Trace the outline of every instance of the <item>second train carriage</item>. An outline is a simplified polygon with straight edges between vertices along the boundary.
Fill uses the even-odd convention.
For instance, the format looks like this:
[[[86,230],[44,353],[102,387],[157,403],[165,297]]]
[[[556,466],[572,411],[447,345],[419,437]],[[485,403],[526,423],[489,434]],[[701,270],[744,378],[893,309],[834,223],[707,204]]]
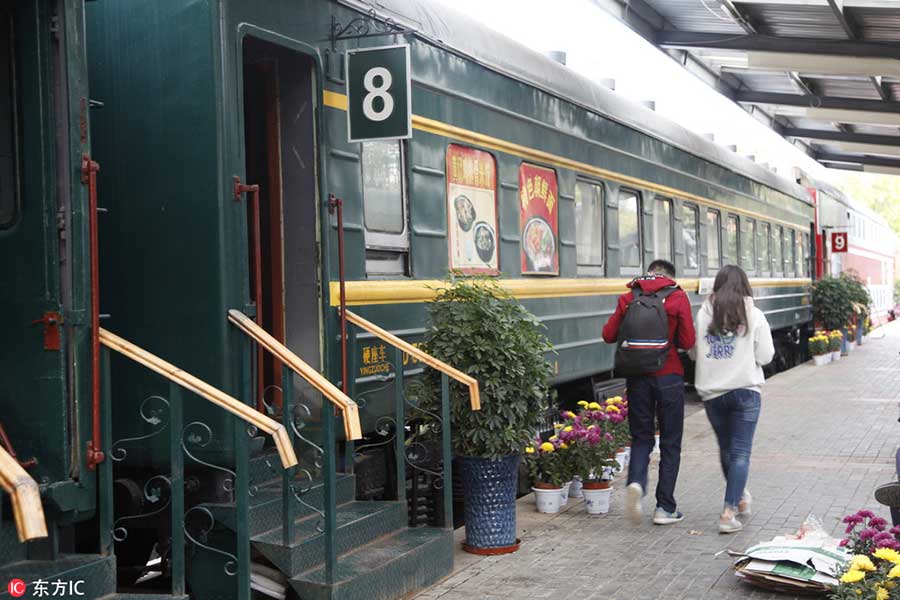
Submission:
[[[320,443],[328,417],[311,385],[295,377],[295,395],[280,398],[281,371],[272,361],[249,356],[243,336],[226,319],[229,308],[260,316],[265,329],[334,381],[340,380],[341,349],[338,339],[338,230],[328,197],[343,198],[347,301],[351,310],[415,343],[424,330],[431,289],[452,267],[494,275],[544,323],[558,352],[553,357],[558,385],[608,376],[613,350],[600,342],[600,329],[625,283],[655,258],[672,259],[694,304],[699,305],[718,266],[737,261],[751,274],[759,303],[788,348],[810,321],[808,294],[812,208],[805,191],[468,20],[431,3],[395,0],[370,3],[316,0],[119,2],[98,0],[87,5],[91,94],[105,106],[91,120],[95,156],[102,162],[105,216],[100,240],[105,326],[224,390],[277,414],[280,406],[310,408],[304,432]],[[303,546],[265,536],[278,528],[282,489],[244,487],[252,496],[242,514],[233,487],[247,471],[242,429],[220,412],[189,397],[184,402],[185,444],[193,442],[186,503],[214,521],[189,556],[189,583],[197,598],[244,597],[249,590],[248,546],[280,569],[297,588],[324,598],[375,589],[368,597],[392,597],[446,573],[451,547],[446,532],[404,532],[405,515],[388,505],[356,506],[353,478],[343,477],[330,492],[319,487],[304,499],[328,514],[365,511],[363,530],[337,527],[335,539],[347,567],[337,582],[303,570],[320,563],[318,542]],[[413,133],[408,141],[348,143],[343,54],[350,48],[406,43],[411,50]],[[127,447],[129,458],[114,469],[121,491],[137,503],[174,452],[146,412],[148,399],[168,394],[164,381],[123,360],[112,361],[112,449]],[[371,392],[362,413],[365,432],[373,432],[394,401],[384,376],[397,372],[385,343],[361,331],[351,373],[357,392]],[[150,518],[140,532],[115,544],[130,568],[166,545],[167,532]],[[357,546],[388,532],[398,563],[364,568],[366,551],[351,554]],[[267,450],[258,448],[247,475],[266,477]],[[312,480],[322,476],[315,453],[304,457]],[[252,394],[245,383],[254,369],[262,374]],[[354,21],[386,36],[363,36]],[[406,373],[421,367],[404,358]]]

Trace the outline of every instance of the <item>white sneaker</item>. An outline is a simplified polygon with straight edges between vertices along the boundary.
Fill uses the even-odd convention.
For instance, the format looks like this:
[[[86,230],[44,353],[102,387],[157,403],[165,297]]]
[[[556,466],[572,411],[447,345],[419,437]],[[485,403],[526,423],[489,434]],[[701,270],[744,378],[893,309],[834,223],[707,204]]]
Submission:
[[[633,482],[626,487],[626,509],[627,515],[634,525],[640,525],[642,520],[642,506],[643,488],[639,483]]]
[[[733,516],[727,521],[722,518],[720,518],[718,526],[719,532],[723,534],[727,534],[734,533],[739,531],[743,528],[743,524],[739,521]]]
[[[660,507],[657,507],[653,516],[653,523],[656,525],[668,525],[680,522],[684,517],[683,513],[678,511],[670,512]]]
[[[749,491],[745,489],[743,493],[740,501],[738,507],[738,511],[737,515],[741,517],[747,517],[751,516],[752,512],[752,496]]]

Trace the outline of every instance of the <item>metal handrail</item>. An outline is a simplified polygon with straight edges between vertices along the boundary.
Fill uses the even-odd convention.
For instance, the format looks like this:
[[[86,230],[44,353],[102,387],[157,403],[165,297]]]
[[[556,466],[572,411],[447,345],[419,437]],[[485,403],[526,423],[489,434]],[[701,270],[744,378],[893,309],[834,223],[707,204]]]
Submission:
[[[0,445],[0,487],[10,495],[15,524],[20,542],[24,542],[48,536],[38,485],[9,453]]]
[[[99,336],[100,342],[107,347],[161,375],[171,381],[228,411],[273,437],[279,455],[284,468],[291,468],[299,463],[285,427],[277,422],[231,396],[128,341],[100,327]]]
[[[358,326],[386,342],[400,349],[409,355],[469,387],[470,405],[472,411],[481,409],[479,386],[477,380],[416,347],[347,309],[346,316],[348,321]]]
[[[327,379],[243,313],[235,309],[231,309],[227,312],[229,320],[258,344],[280,360],[282,364],[303,378],[319,391],[333,404],[342,411],[345,434],[348,440],[361,439],[362,435],[357,404]]]

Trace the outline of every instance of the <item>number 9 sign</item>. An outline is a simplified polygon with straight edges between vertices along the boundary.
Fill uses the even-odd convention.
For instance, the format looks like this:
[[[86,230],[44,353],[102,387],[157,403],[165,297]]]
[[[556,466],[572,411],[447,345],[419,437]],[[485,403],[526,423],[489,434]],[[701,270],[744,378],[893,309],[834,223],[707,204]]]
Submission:
[[[831,244],[833,253],[846,253],[848,249],[847,232],[832,232]]]
[[[346,55],[346,75],[348,138],[351,143],[364,141],[402,139],[411,137],[411,109],[410,54],[408,45],[393,46],[347,50]]]

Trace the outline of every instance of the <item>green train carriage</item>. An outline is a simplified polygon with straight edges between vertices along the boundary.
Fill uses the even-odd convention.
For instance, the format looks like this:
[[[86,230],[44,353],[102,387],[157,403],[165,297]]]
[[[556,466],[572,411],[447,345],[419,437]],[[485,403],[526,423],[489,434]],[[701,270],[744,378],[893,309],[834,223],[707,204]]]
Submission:
[[[338,230],[328,197],[343,199],[346,287],[350,310],[414,342],[426,325],[426,303],[449,268],[455,196],[449,195],[454,156],[479,156],[478,188],[496,203],[492,232],[495,250],[483,262],[548,328],[559,385],[607,376],[613,350],[599,342],[599,332],[625,282],[656,257],[671,257],[694,304],[699,304],[718,265],[738,261],[752,273],[759,303],[783,338],[808,325],[808,232],[813,213],[805,191],[470,21],[429,3],[404,1],[369,3],[279,0],[262,3],[191,0],[128,3],[98,0],[87,5],[91,95],[104,105],[91,118],[92,147],[102,169],[101,292],[107,328],[236,397],[278,415],[279,405],[310,410],[302,431],[320,443],[332,422],[321,418],[321,400],[307,381],[293,377],[294,394],[282,399],[283,372],[271,358],[257,363],[244,336],[225,318],[229,309],[260,316],[264,328],[334,382],[340,379]],[[113,355],[105,414],[113,426],[103,449],[115,457],[116,505],[95,527],[106,539],[128,518],[130,534],[117,542],[120,587],[133,585],[154,548],[163,551],[162,576],[136,589],[174,592],[178,557],[170,554],[181,519],[208,515],[212,524],[183,527],[191,549],[187,562],[189,591],[196,598],[249,597],[251,560],[277,567],[300,597],[397,597],[446,574],[451,560],[451,538],[441,526],[408,528],[401,490],[382,503],[354,501],[363,472],[328,482],[329,463],[317,470],[318,454],[298,442],[303,466],[315,474],[298,516],[321,510],[336,520],[297,544],[275,543],[285,530],[284,495],[270,451],[246,436],[239,421],[189,394],[183,395],[183,433],[147,409],[154,398],[173,399],[167,380]],[[411,51],[413,134],[406,142],[348,143],[343,57],[347,49],[408,43]],[[357,351],[351,359],[356,399],[368,392],[362,412],[364,429],[373,434],[396,400],[385,375],[396,374],[389,345],[357,330]],[[550,191],[538,195],[557,208],[553,245],[559,269],[536,266],[523,250],[520,180],[534,183],[538,172]],[[186,510],[168,520],[152,485],[186,449]],[[361,547],[375,539],[398,557],[388,565],[370,566]],[[353,457],[325,452],[349,472]],[[100,504],[112,502],[112,489],[100,489]],[[407,359],[405,371],[412,376],[421,366]],[[259,206],[259,236],[255,233],[253,203]],[[353,22],[378,35],[362,37]]]

